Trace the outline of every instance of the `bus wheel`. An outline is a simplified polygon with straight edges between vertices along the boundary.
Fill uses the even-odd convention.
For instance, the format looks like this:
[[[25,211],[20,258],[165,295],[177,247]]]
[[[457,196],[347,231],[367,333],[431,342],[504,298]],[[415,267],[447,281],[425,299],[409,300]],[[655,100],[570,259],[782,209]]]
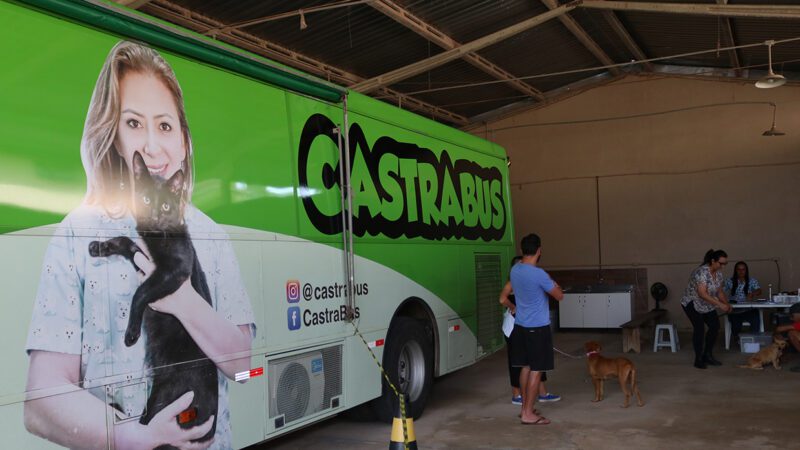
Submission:
[[[422,322],[418,320],[406,317],[397,317],[393,323],[386,340],[386,344],[383,355],[383,363],[384,369],[395,386],[406,395],[409,405],[408,415],[416,419],[422,415],[433,381],[433,349],[431,340]],[[391,423],[398,399],[384,378],[382,385],[382,395],[373,402],[373,409],[377,418],[385,423]]]

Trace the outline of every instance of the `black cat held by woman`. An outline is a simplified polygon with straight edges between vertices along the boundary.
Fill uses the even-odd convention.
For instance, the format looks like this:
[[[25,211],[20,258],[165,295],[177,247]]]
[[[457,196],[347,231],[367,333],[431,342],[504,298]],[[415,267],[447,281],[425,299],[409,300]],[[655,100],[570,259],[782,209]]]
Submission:
[[[180,169],[167,181],[151,176],[140,152],[135,152],[133,158],[133,171],[135,183],[135,196],[134,207],[138,233],[146,245],[155,269],[134,293],[124,344],[131,347],[139,338],[143,326],[146,334],[146,361],[149,367],[156,369],[145,413],[139,421],[145,425],[159,412],[187,392],[194,392],[194,398],[189,408],[180,415],[178,421],[181,427],[189,428],[203,423],[216,413],[218,400],[216,368],[194,341],[183,326],[174,316],[152,310],[149,305],[177,291],[186,280],[191,278],[191,285],[210,306],[211,296],[182,215],[184,192],[184,174]],[[123,256],[136,266],[133,256],[142,249],[128,237],[118,237],[104,242],[91,241],[88,252],[94,257]],[[212,438],[216,429],[214,425],[200,441]]]

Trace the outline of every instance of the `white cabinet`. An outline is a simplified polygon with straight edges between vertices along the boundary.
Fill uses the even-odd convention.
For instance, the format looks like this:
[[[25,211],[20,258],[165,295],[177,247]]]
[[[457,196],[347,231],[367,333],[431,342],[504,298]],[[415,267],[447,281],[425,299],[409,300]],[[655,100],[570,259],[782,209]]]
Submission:
[[[622,293],[567,293],[559,304],[559,325],[563,328],[617,328],[622,324],[631,320],[633,306],[631,293],[626,292]]]
[[[563,299],[559,304],[559,326],[562,328],[583,328],[583,305],[584,295],[565,294]]]
[[[607,295],[603,294],[584,294],[585,299],[583,303],[583,328],[607,328],[607,309],[608,311]]]
[[[609,328],[616,328],[632,319],[632,312],[633,308],[632,297],[630,293],[613,293],[608,295],[607,326]]]

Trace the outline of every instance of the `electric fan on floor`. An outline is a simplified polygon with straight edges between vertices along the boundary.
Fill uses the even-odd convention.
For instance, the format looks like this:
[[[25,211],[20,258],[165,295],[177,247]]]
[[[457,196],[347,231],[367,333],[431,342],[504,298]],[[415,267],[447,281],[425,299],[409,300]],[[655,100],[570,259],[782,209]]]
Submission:
[[[660,302],[666,299],[669,292],[667,286],[660,282],[657,282],[651,285],[650,292],[656,303],[654,311],[664,310],[660,306]]]

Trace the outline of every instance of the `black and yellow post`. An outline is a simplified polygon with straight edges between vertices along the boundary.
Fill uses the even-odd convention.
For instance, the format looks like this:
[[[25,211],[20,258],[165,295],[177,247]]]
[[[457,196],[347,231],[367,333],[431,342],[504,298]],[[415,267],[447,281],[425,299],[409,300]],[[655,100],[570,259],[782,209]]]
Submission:
[[[392,431],[389,450],[417,450],[417,445],[413,427],[413,417],[407,417],[410,412],[408,406],[405,395],[400,392],[391,380],[376,356],[372,349],[358,329],[355,323],[350,322],[354,329],[356,335],[358,335],[380,370],[383,377],[398,399],[398,402],[394,412]]]
[[[404,394],[399,394],[394,416],[389,450],[417,450],[417,445],[413,425],[413,418],[408,416],[409,409]]]

